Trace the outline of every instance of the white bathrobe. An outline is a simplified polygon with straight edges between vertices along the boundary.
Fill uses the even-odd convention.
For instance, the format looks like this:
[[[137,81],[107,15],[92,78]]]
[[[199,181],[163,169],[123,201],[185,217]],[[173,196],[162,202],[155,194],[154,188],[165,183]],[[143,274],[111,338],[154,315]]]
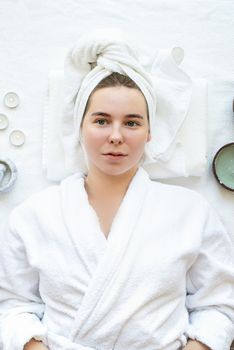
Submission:
[[[182,187],[154,182],[150,180],[145,170],[140,167],[131,182],[113,222],[108,238],[104,236],[94,209],[90,206],[84,186],[84,176],[80,173],[70,176],[57,185],[51,186],[31,196],[13,210],[10,219],[10,230],[2,235],[0,258],[0,298],[1,332],[3,350],[22,350],[25,343],[32,337],[42,340],[52,350],[175,350],[184,348],[188,337],[197,339],[206,344],[213,350],[229,350],[234,333],[234,273],[232,244],[221,223],[203,197],[191,190]]]

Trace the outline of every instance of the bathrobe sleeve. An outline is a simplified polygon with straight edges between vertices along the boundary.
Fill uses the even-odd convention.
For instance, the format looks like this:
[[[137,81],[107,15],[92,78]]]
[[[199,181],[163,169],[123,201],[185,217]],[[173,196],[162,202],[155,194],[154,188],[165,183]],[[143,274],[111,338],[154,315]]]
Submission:
[[[1,236],[0,257],[0,318],[1,340],[4,350],[22,350],[25,344],[33,337],[43,341],[46,345],[46,330],[40,320],[42,318],[44,310],[44,304],[40,297],[38,289],[39,279],[38,273],[34,268],[29,265],[26,252],[22,241],[14,226],[15,214],[13,210],[10,220],[9,229]]]
[[[221,222],[212,208],[207,204],[207,218],[204,227],[203,235],[199,252],[196,259],[187,273],[187,290],[186,305],[189,312],[189,330],[188,334],[189,338],[201,341],[213,350],[230,350],[231,343],[234,337],[234,265],[233,261],[234,257],[234,249],[231,241]]]
[[[42,341],[50,350],[93,350],[93,348],[76,343],[62,335],[53,334],[53,330],[47,329],[42,320],[44,313],[45,305],[40,295],[40,275],[38,270],[30,260],[35,260],[32,251],[40,251],[41,245],[40,239],[28,239],[31,243],[31,247],[25,246],[22,233],[26,225],[30,225],[30,233],[32,237],[35,232],[33,225],[28,223],[28,217],[32,215],[30,212],[31,206],[18,207],[13,210],[10,216],[8,228],[5,233],[1,235],[0,254],[0,349],[7,350],[23,350],[25,344],[32,338]],[[36,225],[40,225],[39,221]]]

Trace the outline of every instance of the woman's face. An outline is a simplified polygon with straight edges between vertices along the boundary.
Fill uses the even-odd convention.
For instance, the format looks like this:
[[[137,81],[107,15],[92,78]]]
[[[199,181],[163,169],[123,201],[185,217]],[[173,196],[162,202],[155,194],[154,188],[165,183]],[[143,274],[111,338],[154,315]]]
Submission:
[[[102,88],[94,92],[91,98],[89,107],[84,116],[81,130],[82,134],[83,144],[87,154],[89,165],[89,171],[93,170],[102,172],[109,175],[117,175],[136,170],[144,151],[145,143],[150,140],[149,127],[147,115],[147,107],[145,99],[143,95],[139,90],[122,86],[114,87]]]

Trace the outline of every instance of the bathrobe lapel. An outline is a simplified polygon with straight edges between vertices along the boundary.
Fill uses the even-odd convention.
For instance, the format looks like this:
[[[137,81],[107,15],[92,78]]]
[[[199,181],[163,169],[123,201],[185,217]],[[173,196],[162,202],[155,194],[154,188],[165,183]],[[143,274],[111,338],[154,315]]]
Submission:
[[[117,271],[125,252],[128,248],[128,244],[136,226],[141,212],[143,210],[144,202],[150,183],[148,175],[144,169],[140,167],[131,182],[113,221],[109,235],[107,240],[101,231],[97,216],[92,207],[88,204],[87,195],[84,188],[80,179],[77,183],[77,188],[71,193],[72,197],[77,193],[83,192],[83,198],[85,198],[85,203],[80,203],[78,207],[77,198],[70,198],[68,207],[66,202],[65,212],[70,219],[68,223],[70,232],[79,251],[79,254],[83,254],[83,259],[91,276],[90,282],[77,312],[74,322],[74,326],[70,336],[73,341],[77,341],[85,336],[86,333],[98,322],[97,315],[93,317],[93,313],[97,304],[101,302],[102,295],[105,290],[110,287],[112,277]],[[78,210],[82,214],[83,220],[83,232],[77,232],[80,225],[77,225],[77,220],[71,221],[72,217],[76,219]],[[92,254],[96,263],[91,266],[92,272],[90,269],[89,262],[89,258],[92,259]]]

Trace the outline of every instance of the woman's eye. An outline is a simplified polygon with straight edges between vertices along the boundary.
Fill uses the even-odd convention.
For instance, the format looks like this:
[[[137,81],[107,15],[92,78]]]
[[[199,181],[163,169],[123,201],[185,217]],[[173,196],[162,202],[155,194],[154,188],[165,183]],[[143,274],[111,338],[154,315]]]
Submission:
[[[107,120],[105,119],[98,119],[94,122],[100,125],[104,125]]]
[[[128,120],[127,125],[133,127],[131,126],[135,126],[139,125],[137,122],[133,121],[129,121]]]

